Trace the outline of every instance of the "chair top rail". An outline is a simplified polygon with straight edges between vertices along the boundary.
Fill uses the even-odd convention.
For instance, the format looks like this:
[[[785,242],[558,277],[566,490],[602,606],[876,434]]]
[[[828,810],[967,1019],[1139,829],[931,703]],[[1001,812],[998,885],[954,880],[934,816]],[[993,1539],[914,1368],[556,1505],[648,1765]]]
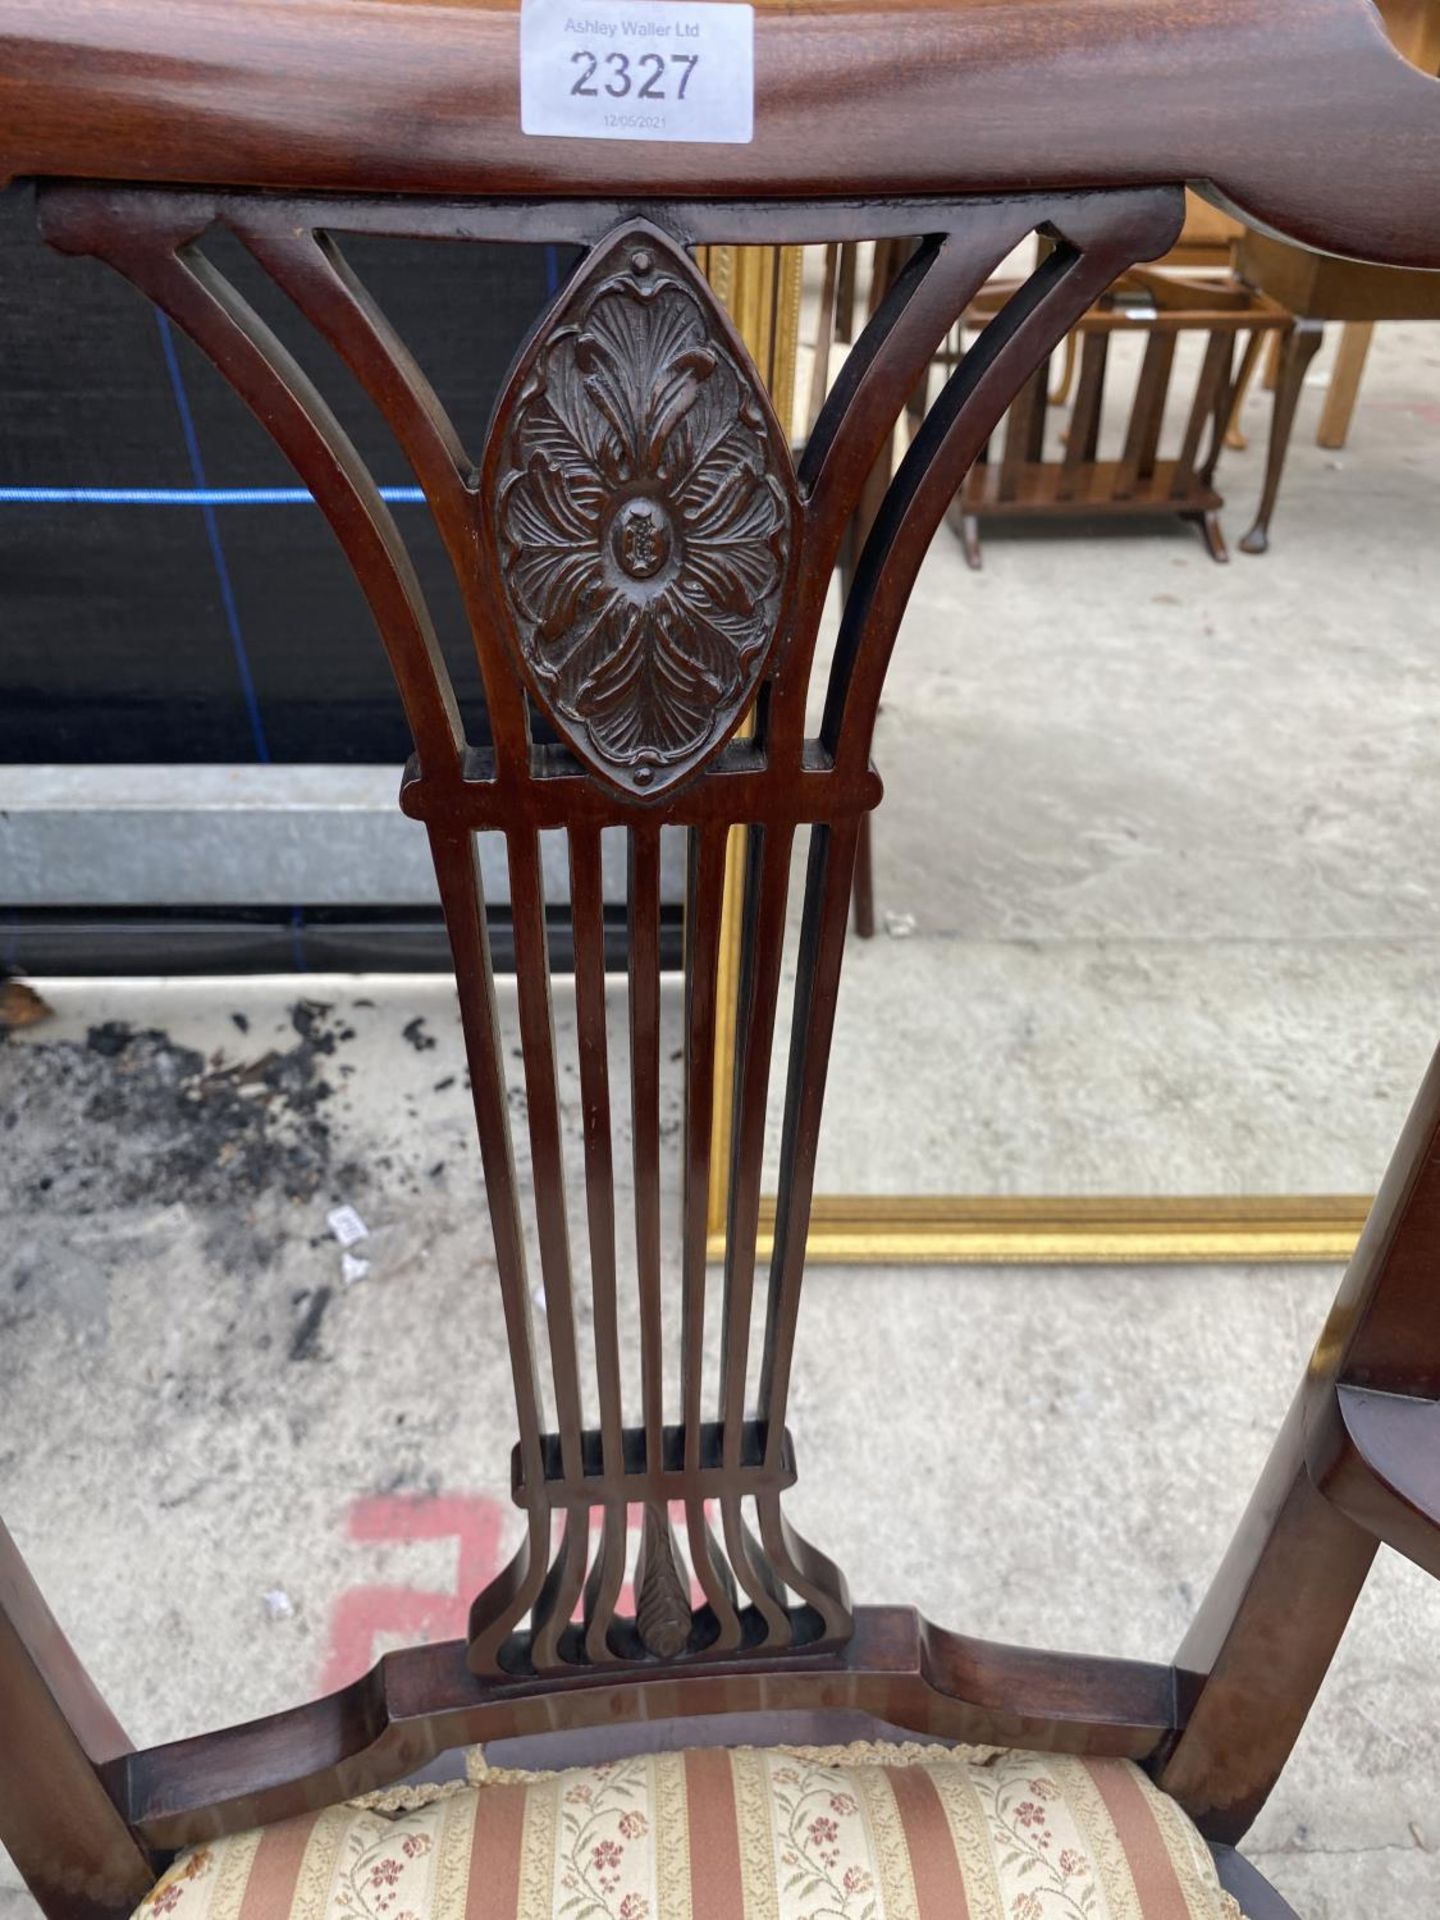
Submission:
[[[520,119],[519,5],[468,0],[141,0],[0,0],[0,179],[35,176],[460,196],[567,195],[749,197],[955,193],[1118,186],[1189,180],[1254,223],[1333,253],[1404,265],[1440,266],[1440,89],[1392,49],[1370,0],[942,0],[756,7],[754,138],[732,145],[526,135]]]

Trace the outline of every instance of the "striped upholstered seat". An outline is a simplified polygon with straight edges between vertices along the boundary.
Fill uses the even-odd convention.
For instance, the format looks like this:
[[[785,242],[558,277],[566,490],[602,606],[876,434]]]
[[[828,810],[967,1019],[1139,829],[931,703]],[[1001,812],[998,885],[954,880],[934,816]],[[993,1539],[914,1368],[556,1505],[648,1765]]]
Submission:
[[[1208,1848],[1181,1810],[1128,1761],[997,1750],[909,1746],[828,1750],[708,1750],[645,1756],[550,1775],[476,1774],[470,1783],[375,1796],[188,1850],[147,1898],[140,1913],[184,1920],[1240,1920],[1238,1907],[1219,1886]]]

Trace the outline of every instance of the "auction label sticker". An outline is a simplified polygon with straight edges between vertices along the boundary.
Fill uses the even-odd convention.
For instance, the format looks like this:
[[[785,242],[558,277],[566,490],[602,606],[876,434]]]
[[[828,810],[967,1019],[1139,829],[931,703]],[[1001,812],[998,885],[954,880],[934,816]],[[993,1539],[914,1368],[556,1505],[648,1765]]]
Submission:
[[[587,0],[521,0],[521,121],[524,134],[599,139],[748,143],[753,135],[754,57],[753,7],[723,0]]]

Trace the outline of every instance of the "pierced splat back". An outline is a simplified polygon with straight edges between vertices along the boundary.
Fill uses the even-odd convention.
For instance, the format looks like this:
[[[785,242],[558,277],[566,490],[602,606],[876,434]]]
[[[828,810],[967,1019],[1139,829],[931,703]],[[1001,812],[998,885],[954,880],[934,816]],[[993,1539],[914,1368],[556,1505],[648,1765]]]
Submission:
[[[314,201],[60,186],[42,191],[42,222],[55,245],[108,258],[190,333],[269,428],[317,497],[368,595],[416,741],[400,802],[428,830],[453,950],[518,1410],[513,1492],[529,1523],[515,1560],[473,1603],[469,1663],[477,1673],[553,1674],[588,1666],[832,1649],[851,1631],[844,1577],[786,1523],[781,1498],[797,1472],[785,1422],[817,1143],[859,821],[881,795],[869,748],[885,668],[919,563],[959,481],[1019,388],[1116,273],[1169,245],[1182,213],[1178,188],[848,209],[655,204],[641,217],[595,203],[525,207]],[[475,465],[412,358],[346,263],[338,232],[579,241],[588,251],[521,351]],[[851,355],[797,464],[748,354],[686,251],[697,242],[848,237],[928,233]],[[383,413],[420,481],[451,558],[479,657],[494,747],[468,747],[416,576],[374,479],[301,369],[204,253],[204,237],[230,227],[338,354]],[[1056,244],[974,345],[915,435],[859,559],[829,672],[818,738],[804,722],[823,601],[858,494],[941,339],[993,268],[1037,227]],[[541,834],[550,829],[568,841],[588,1246],[578,1261],[569,1241]],[[538,1336],[475,838],[486,830],[505,835],[512,902],[523,1087],[545,1316]],[[686,837],[680,1245],[662,1236],[660,889],[662,828]],[[634,1271],[621,1269],[605,993],[601,834],[626,835]],[[784,1106],[776,1227],[768,1273],[756,1274],[761,1171],[793,854],[808,841]],[[743,828],[744,906],[731,1140],[712,1139],[718,967],[727,849]],[[706,1259],[706,1202],[712,1155],[730,1155],[724,1284],[712,1298]],[[621,1307],[628,1290],[639,1307],[639,1403],[623,1392]],[[633,1619],[619,1614],[632,1508],[643,1512]],[[582,1387],[578,1275],[589,1279],[596,1379]],[[719,1380],[708,1398],[703,1351],[712,1315],[720,1333]],[[666,1320],[664,1278],[676,1261],[681,1309]],[[752,1315],[764,1317],[758,1378],[749,1368]],[[559,745],[536,743],[531,714],[542,713]]]
[[[929,1734],[1142,1759],[1213,1841],[1242,1835],[1284,1766],[1381,1540],[1440,1571],[1434,1278],[1440,1234],[1440,1065],[1423,1087],[1339,1299],[1247,1515],[1174,1662],[1163,1666],[1012,1647],[936,1627],[903,1606],[850,1607],[837,1569],[787,1527],[781,1500],[796,1471],[785,1424],[821,1111],[859,827],[881,794],[870,742],[887,664],[923,555],[970,463],[1062,336],[1115,275],[1171,244],[1187,178],[1295,241],[1393,265],[1440,266],[1440,92],[1393,51],[1365,0],[1050,0],[756,7],[754,138],[742,144],[548,139],[523,133],[514,0],[249,0],[0,0],[0,178],[36,180],[49,239],[112,262],[193,337],[284,450],[325,513],[372,608],[415,741],[400,804],[428,832],[453,948],[519,1423],[513,1484],[529,1525],[514,1561],[475,1602],[469,1640],[396,1651],[339,1693],[246,1724],[134,1751],[75,1658],[3,1526],[0,1539],[0,1838],[53,1920],[124,1920],[173,1848],[297,1814],[401,1778],[448,1746],[681,1717],[855,1711]],[[468,448],[344,255],[356,233],[579,246],[583,258],[521,354],[482,447]],[[742,348],[690,261],[697,246],[923,238],[849,357],[797,462]],[[303,370],[205,251],[212,229],[229,228],[383,415],[428,499],[476,648],[493,745],[470,745],[405,544],[369,469]],[[1037,270],[970,345],[884,489],[868,480],[938,345],[994,267],[1037,228],[1053,243]],[[585,1191],[568,1196],[542,835],[567,845]],[[677,1149],[662,1118],[661,848],[685,845],[683,1088]],[[601,836],[627,843],[628,1090],[611,1086]],[[732,1130],[712,1138],[721,907],[744,848]],[[492,980],[476,839],[505,840],[517,962],[518,1075]],[[757,1233],[773,1039],[788,1025],[773,1251],[760,1268]],[[868,526],[829,661],[818,665],[820,611],[861,492]],[[723,1156],[729,1196],[723,1281],[706,1271],[707,1182]],[[805,868],[793,982],[782,963],[793,855]],[[622,1612],[629,1512],[641,1515],[634,1607]],[[679,1175],[679,1225],[667,1233],[663,1203]]]

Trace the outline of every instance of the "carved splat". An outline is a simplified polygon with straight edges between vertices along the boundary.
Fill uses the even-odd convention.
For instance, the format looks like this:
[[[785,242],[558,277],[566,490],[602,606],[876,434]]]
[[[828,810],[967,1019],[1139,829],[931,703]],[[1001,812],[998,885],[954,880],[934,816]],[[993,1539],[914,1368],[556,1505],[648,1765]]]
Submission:
[[[797,1474],[786,1419],[821,1114],[860,821],[880,797],[869,749],[887,662],[926,548],[971,464],[1024,382],[1118,271],[1172,242],[1183,204],[1178,191],[1003,199],[887,211],[891,235],[928,232],[850,356],[811,433],[798,479],[753,366],[687,258],[658,228],[584,204],[563,231],[593,251],[522,353],[498,407],[479,477],[441,403],[346,261],[331,228],[489,239],[529,235],[525,208],[279,201],[269,197],[51,187],[40,194],[47,232],[59,246],[109,257],[199,343],[273,434],[315,495],[367,592],[417,743],[401,801],[428,829],[454,957],[517,1413],[513,1489],[527,1524],[519,1552],[473,1603],[466,1660],[482,1686],[532,1675],[584,1681],[602,1666],[640,1672],[837,1655],[854,1628],[843,1575],[791,1527],[781,1505]],[[468,745],[419,580],[374,476],[302,369],[203,250],[210,224],[228,224],[366,389],[420,479],[451,561],[478,650],[490,744]],[[818,634],[828,587],[861,488],[938,344],[987,276],[1039,224],[1054,243],[1034,275],[975,342],[915,435],[852,570],[818,738],[807,736]],[[685,835],[687,860],[678,1244],[665,1234],[660,849],[664,829]],[[542,830],[567,842],[587,1243],[573,1258]],[[771,1250],[761,1258],[760,1203],[794,855],[806,853]],[[505,836],[517,985],[519,1070],[497,1016],[475,835]],[[611,1086],[602,834],[625,836],[629,1087]],[[745,848],[738,995],[720,1005],[721,913],[739,841]],[[730,1175],[723,1290],[711,1288],[705,1215],[710,1166],[722,1154]],[[733,1132],[712,1138],[717,1031],[734,1013]],[[696,242],[725,237],[735,213],[696,205],[667,216]],[[527,691],[580,759],[535,753]],[[622,1300],[638,1304],[639,1395],[622,1365]],[[708,766],[754,702],[755,745]],[[533,1194],[516,1178],[515,1126],[526,1127]],[[589,1307],[594,1393],[587,1390],[579,1327]],[[531,1260],[537,1250],[546,1311],[537,1326]],[[631,1162],[622,1178],[614,1126],[620,1110]],[[707,1335],[718,1335],[718,1379],[709,1378]]]
[[[696,771],[732,735],[751,699],[783,621],[794,546],[795,484],[785,437],[756,375],[711,292],[685,255],[649,224],[637,221],[599,248],[531,341],[500,403],[485,459],[481,510],[491,516],[499,579],[520,667],[535,701],[588,767],[626,793],[652,798]]]
[[[1420,267],[1436,265],[1434,84],[1398,59],[1359,3],[1129,8],[1118,33],[1086,33],[1108,8],[1055,5],[1047,36],[1021,4],[932,8],[922,41],[904,9],[768,21],[765,114],[744,153],[667,149],[661,220],[694,245],[923,238],[852,352],[808,440],[798,493],[754,377],[682,258],[660,237],[618,223],[530,352],[501,411],[482,486],[436,395],[333,244],[333,231],[590,245],[654,187],[654,154],[633,142],[580,144],[568,157],[526,139],[513,111],[513,18],[499,7],[391,7],[393,29],[336,35],[334,6],[261,7],[232,45],[211,24],[236,8],[92,3],[46,37],[39,7],[8,7],[7,170],[34,181],[54,244],[111,260],[200,345],[294,463],[340,542],[373,611],[415,739],[402,805],[428,829],[454,955],[517,1413],[516,1497],[529,1522],[522,1551],[475,1604],[472,1641],[390,1653],[363,1679],[306,1707],[137,1753],[102,1707],[0,1527],[0,1691],[15,1738],[0,1742],[0,1836],[52,1920],[129,1914],[161,1855],[389,1784],[446,1746],[685,1715],[856,1710],[932,1735],[1145,1760],[1210,1838],[1238,1839],[1273,1787],[1382,1537],[1434,1565],[1433,1506],[1401,1453],[1436,1384],[1433,1298],[1440,1080],[1428,1080],[1302,1394],[1211,1592],[1171,1667],[1056,1656],[947,1633],[898,1608],[849,1613],[843,1580],[780,1515],[795,1469],[785,1425],[816,1152],[859,824],[880,795],[869,752],[888,661],[928,541],[1006,409],[1108,283],[1174,244],[1183,208],[1178,186],[1095,188],[1188,172],[1303,242]],[[418,576],[374,475],[295,357],[203,249],[212,224],[228,224],[369,393],[426,492],[474,634],[488,713],[484,746],[468,742]],[[658,850],[662,826],[688,836],[678,1426],[665,1426],[662,1289]],[[998,262],[1037,228],[1051,245],[1035,273],[982,330],[918,428],[855,560],[817,738],[807,736],[821,607],[861,490],[938,346]],[[599,1430],[584,1431],[540,833],[567,838]],[[545,1333],[537,1339],[513,1136],[515,1086],[497,1017],[475,835],[506,840]],[[601,842],[626,836],[635,1273],[621,1274],[609,1074]],[[761,1171],[792,852],[809,838],[768,1277],[757,1282]],[[720,911],[736,843],[746,850],[733,1136],[711,1142]],[[727,1154],[730,1183],[718,1395],[707,1392],[705,1188],[713,1154]],[[640,1294],[641,1407],[619,1369],[621,1283]],[[582,762],[533,750],[525,688],[558,724]],[[1223,1847],[1219,1874],[1257,1916],[1282,1905]],[[764,675],[754,743],[706,768]],[[621,1614],[628,1516],[644,1513],[634,1618]],[[267,192],[117,186],[143,174],[199,184],[217,169]],[[728,438],[688,467],[675,450],[713,411]],[[1307,127],[1346,93],[1323,167]],[[548,407],[572,451],[559,461],[534,434]],[[764,1287],[764,1352],[751,1379],[752,1306]],[[858,48],[874,70],[860,87],[834,82]],[[1088,189],[993,195],[1017,178]],[[1286,56],[1305,25],[1302,83]],[[1243,69],[1243,87],[1192,86]]]

